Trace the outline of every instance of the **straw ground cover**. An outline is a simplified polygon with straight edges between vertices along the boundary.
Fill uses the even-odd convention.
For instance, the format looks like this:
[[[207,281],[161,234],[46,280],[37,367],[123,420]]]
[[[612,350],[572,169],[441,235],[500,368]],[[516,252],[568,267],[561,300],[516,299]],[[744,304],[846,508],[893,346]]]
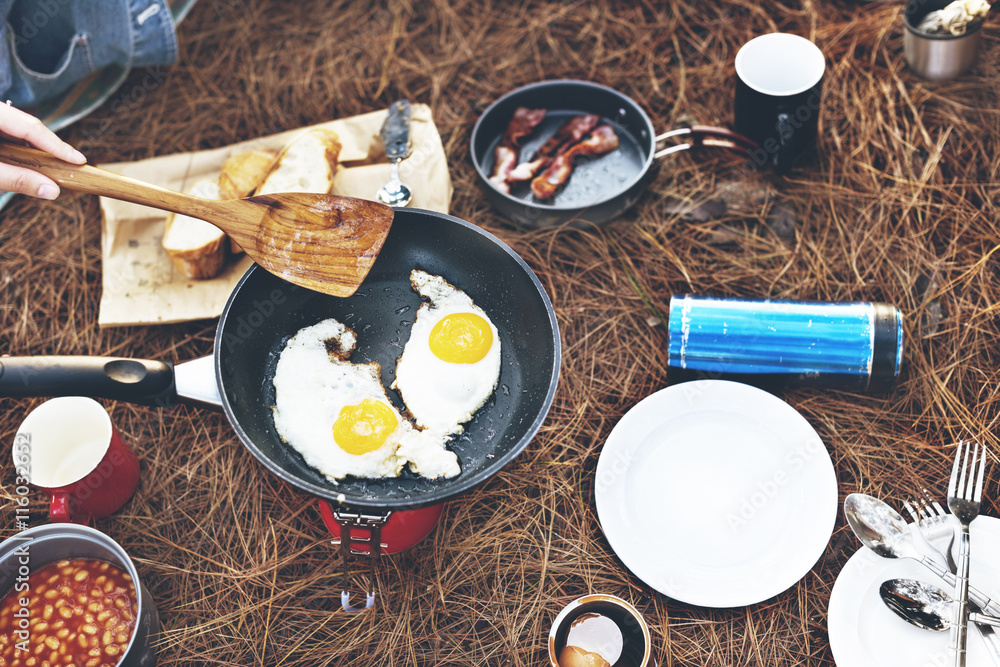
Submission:
[[[650,623],[659,665],[831,665],[826,609],[834,579],[858,544],[839,516],[829,545],[811,572],[788,591],[747,608],[712,610],[681,604],[653,591],[621,566],[601,533],[594,507],[594,472],[602,443],[626,409],[669,382],[662,316],[671,293],[890,302],[905,314],[905,361],[899,384],[886,396],[803,388],[780,392],[819,432],[835,464],[841,496],[861,490],[897,503],[925,486],[941,497],[953,445],[959,437],[979,437],[997,452],[998,175],[1000,148],[996,20],[988,20],[979,64],[954,83],[925,83],[902,60],[901,3],[699,1],[649,2],[305,2],[202,0],[180,28],[181,63],[152,77],[135,71],[112,101],[62,134],[98,164],[210,148],[325,120],[380,109],[402,96],[431,105],[448,154],[455,191],[452,212],[493,232],[519,252],[538,274],[555,304],[564,344],[561,382],[548,419],[526,451],[488,482],[448,503],[438,529],[414,550],[380,560],[378,611],[352,618],[338,612],[338,558],[311,500],[255,464],[222,415],[184,406],[166,411],[104,401],[142,461],[143,478],[134,499],[118,514],[97,524],[130,551],[161,612],[161,665],[536,665],[544,663],[546,633],[559,608],[584,592],[611,592],[635,603]],[[691,124],[731,123],[732,62],[739,45],[757,34],[776,30],[806,35],[821,47],[828,61],[816,159],[785,177],[743,171],[740,159],[708,152],[668,157],[636,208],[602,229],[517,230],[488,207],[470,164],[468,142],[473,123],[489,102],[516,86],[546,78],[580,78],[604,83],[638,100],[662,131]],[[97,198],[66,193],[54,204],[19,198],[0,214],[0,353],[102,354],[182,361],[211,353],[215,322],[100,330],[96,326],[101,274]],[[38,400],[0,400],[0,442],[10,443],[21,419]],[[0,535],[13,534],[13,470],[7,462],[4,471]],[[995,456],[983,514],[998,516]],[[32,524],[46,520],[43,498],[33,495]]]

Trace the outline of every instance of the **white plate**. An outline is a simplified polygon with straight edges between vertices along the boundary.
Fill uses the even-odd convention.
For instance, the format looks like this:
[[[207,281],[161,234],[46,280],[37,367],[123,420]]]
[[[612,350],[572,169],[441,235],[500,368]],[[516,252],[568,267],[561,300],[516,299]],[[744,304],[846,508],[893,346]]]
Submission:
[[[630,570],[652,588],[676,600],[707,607],[733,607],[761,602],[791,587],[810,570],[824,550],[832,533],[838,506],[837,482],[831,459],[817,433],[795,409],[774,395],[742,383],[718,380],[699,380],[671,386],[651,395],[629,410],[613,429],[601,453],[596,472],[596,504],[601,526],[613,550]]]
[[[838,667],[935,667],[954,664],[948,652],[949,633],[922,630],[903,621],[885,606],[878,595],[882,581],[900,577],[917,579],[940,586],[950,592],[950,587],[913,559],[890,559],[877,556],[867,548],[861,547],[847,562],[837,579],[831,593],[828,612],[828,632],[833,656]],[[971,523],[971,550],[970,581],[987,596],[1000,594],[1000,519],[983,516]],[[968,667],[990,667],[993,663],[979,633],[974,628],[969,631],[967,661]]]

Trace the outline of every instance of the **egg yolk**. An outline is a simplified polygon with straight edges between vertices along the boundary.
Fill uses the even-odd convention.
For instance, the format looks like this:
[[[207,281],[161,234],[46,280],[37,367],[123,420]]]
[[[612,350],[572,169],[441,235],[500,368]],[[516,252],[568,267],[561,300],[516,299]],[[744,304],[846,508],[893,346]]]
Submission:
[[[396,429],[399,422],[392,409],[383,402],[366,397],[360,404],[343,407],[333,426],[333,436],[336,443],[345,451],[351,454],[358,455],[374,451],[383,445],[387,439]]]
[[[439,358],[449,363],[475,363],[484,358],[493,345],[493,332],[487,320],[474,313],[455,313],[446,316],[437,322],[430,332],[429,341],[430,350]]]

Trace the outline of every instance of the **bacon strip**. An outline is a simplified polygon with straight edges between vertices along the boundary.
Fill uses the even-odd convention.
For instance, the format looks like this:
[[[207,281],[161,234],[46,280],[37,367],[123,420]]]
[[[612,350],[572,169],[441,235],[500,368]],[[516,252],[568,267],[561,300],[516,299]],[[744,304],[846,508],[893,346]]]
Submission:
[[[501,143],[495,150],[494,165],[493,173],[489,179],[493,186],[505,193],[509,193],[510,190],[508,182],[509,176],[514,169],[518,158],[517,150],[506,146]]]
[[[507,183],[513,183],[529,181],[552,163],[554,157],[568,150],[594,129],[599,121],[599,115],[588,114],[570,118],[535,152],[530,161],[518,164],[507,176]]]
[[[530,162],[522,162],[510,170],[506,179],[508,183],[515,183],[528,181],[535,177],[540,171],[549,165],[552,161],[552,157],[542,157]]]
[[[531,109],[524,107],[518,107],[515,111],[511,120],[499,144],[495,150],[493,171],[489,180],[495,187],[505,193],[509,193],[508,175],[513,170],[517,163],[520,144],[544,118],[546,109]]]
[[[546,109],[531,109],[524,107],[518,107],[515,111],[511,120],[501,140],[501,145],[507,146],[513,148],[518,147],[523,139],[529,135],[533,130],[544,118],[546,114]]]
[[[553,136],[548,139],[536,152],[530,160],[534,161],[543,157],[553,157],[566,150],[579,141],[595,128],[599,121],[599,116],[594,114],[588,114],[571,118],[562,125]]]
[[[551,165],[539,176],[533,179],[531,183],[531,191],[536,199],[547,199],[553,196],[558,188],[568,180],[573,170],[573,160],[578,156],[596,156],[610,152],[619,146],[619,139],[611,126],[605,125],[596,129],[584,140],[571,146],[568,150],[556,156]]]

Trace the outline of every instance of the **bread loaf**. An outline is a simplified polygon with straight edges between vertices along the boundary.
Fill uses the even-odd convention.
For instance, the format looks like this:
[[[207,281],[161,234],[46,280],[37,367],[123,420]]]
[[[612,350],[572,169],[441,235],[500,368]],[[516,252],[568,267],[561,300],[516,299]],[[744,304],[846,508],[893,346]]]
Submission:
[[[215,226],[202,220],[183,215],[171,213],[167,218],[162,243],[164,249],[170,257],[176,269],[191,279],[207,279],[216,277],[222,270],[225,264],[228,244],[226,235]],[[187,190],[189,194],[208,199],[220,200],[218,179],[205,179],[198,181]]]

